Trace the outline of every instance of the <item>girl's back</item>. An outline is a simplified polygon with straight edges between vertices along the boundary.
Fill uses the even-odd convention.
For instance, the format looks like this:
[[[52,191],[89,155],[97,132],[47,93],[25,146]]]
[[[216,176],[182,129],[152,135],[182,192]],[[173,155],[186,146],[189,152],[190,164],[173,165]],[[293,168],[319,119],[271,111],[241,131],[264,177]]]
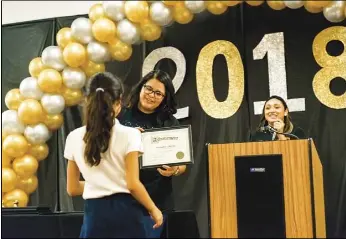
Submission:
[[[86,132],[86,128],[85,126],[75,129],[67,136],[64,157],[67,159],[75,161],[85,181],[83,196],[84,199],[97,198],[118,193],[130,193],[126,183],[125,162],[125,156],[129,153],[135,151],[142,152],[141,137],[139,130],[121,125],[117,119],[115,119],[114,126],[112,127],[110,141],[108,149],[106,152],[101,154],[101,160],[98,166],[91,167],[86,163],[85,156],[85,143],[83,139]]]

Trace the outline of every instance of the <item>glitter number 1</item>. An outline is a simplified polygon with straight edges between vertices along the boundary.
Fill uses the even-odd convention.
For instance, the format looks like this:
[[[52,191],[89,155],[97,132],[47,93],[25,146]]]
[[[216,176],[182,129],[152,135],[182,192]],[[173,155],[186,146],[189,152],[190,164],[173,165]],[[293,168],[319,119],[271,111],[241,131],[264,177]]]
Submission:
[[[280,33],[265,34],[260,42],[253,51],[253,56],[254,60],[258,60],[263,59],[267,54],[268,64],[269,86],[269,91],[270,95],[277,95],[285,99],[288,105],[290,112],[299,111],[305,111],[305,98],[300,98],[288,99],[287,88],[287,83],[285,61],[284,36],[283,32],[278,32]],[[254,111],[255,115],[261,114],[265,101],[255,101],[254,104]]]

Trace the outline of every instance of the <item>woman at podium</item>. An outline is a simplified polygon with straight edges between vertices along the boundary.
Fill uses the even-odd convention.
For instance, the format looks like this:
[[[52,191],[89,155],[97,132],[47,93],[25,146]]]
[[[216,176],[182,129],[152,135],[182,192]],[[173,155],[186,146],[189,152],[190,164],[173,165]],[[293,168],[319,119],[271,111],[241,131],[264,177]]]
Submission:
[[[261,141],[282,140],[297,139],[301,139],[306,137],[304,132],[301,128],[296,126],[292,123],[287,104],[280,96],[272,95],[265,103],[263,109],[261,118],[260,123],[255,133],[251,135],[251,141]]]

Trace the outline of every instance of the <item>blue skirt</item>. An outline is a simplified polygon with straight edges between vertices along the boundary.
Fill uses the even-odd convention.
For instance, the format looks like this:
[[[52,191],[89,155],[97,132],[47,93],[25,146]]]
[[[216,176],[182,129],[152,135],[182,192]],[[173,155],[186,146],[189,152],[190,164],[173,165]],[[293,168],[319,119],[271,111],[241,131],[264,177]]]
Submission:
[[[83,223],[80,235],[80,238],[145,238],[146,233],[142,219],[143,219],[143,207],[133,198],[131,194],[124,193],[120,193],[101,198],[85,200],[84,209],[84,214]]]

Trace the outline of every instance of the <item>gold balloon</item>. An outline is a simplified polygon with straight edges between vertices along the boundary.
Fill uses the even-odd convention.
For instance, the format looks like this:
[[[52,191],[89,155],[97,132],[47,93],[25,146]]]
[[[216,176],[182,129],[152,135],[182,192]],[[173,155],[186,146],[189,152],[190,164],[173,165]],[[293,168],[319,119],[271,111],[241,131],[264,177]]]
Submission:
[[[25,99],[20,105],[18,109],[18,116],[21,122],[27,125],[32,125],[40,123],[43,119],[44,113],[43,109],[39,101],[32,99]]]
[[[11,191],[16,188],[17,177],[16,173],[10,168],[2,168],[2,192],[5,193]]]
[[[72,36],[72,33],[71,28],[67,27],[66,27],[59,30],[56,37],[57,45],[63,49],[70,43],[75,42],[75,41]]]
[[[100,18],[106,17],[105,16],[105,14],[102,4],[98,4],[100,3],[96,4],[95,4],[90,8],[89,13],[89,19],[93,22]]]
[[[107,42],[109,41],[116,36],[116,26],[114,22],[109,19],[105,18],[100,18],[95,21],[92,26],[92,32],[95,39],[101,42]]]
[[[323,8],[329,5],[329,4],[334,1],[332,1],[328,0],[330,1],[313,0],[308,0],[305,2],[305,6],[306,5],[310,8]]]
[[[29,195],[34,192],[37,188],[38,184],[38,180],[36,175],[33,175],[27,178],[23,178],[19,177],[17,179],[16,188],[23,190],[23,191]]]
[[[212,14],[219,15],[223,13],[227,10],[228,7],[221,1],[207,1],[206,4],[207,2],[207,7],[208,11],[212,13]]]
[[[4,206],[7,207],[14,207],[18,202],[18,207],[26,207],[28,203],[29,199],[28,196],[23,190],[19,189],[15,189],[5,194],[3,198]]]
[[[131,21],[137,23],[139,23],[145,19],[148,18],[149,12],[149,7],[147,2],[145,1],[134,1],[130,0],[132,1],[125,1],[125,3],[124,8],[126,17]]]
[[[228,0],[230,1],[222,1],[224,4],[230,7],[235,6],[242,2],[243,1],[238,0],[240,1],[232,0]]]
[[[29,177],[33,175],[37,172],[38,166],[38,162],[36,158],[31,155],[27,154],[23,155],[25,156],[19,157],[14,159],[12,166],[17,175],[23,178],[25,178]]]
[[[79,89],[72,89],[65,87],[63,87],[61,91],[61,94],[64,98],[66,107],[67,106],[73,106],[78,104],[82,101],[84,96],[83,95],[82,91]]]
[[[70,43],[64,48],[63,53],[63,58],[66,63],[71,67],[78,67],[80,66],[86,61],[87,57],[87,53],[85,48],[82,44],[73,42],[74,43]]]
[[[5,138],[10,134],[2,132],[2,142],[4,142]]]
[[[85,73],[87,77],[89,77],[95,74],[100,72],[104,72],[105,70],[105,65],[102,63],[98,64],[93,62],[89,60],[87,60],[81,67],[81,68]]]
[[[59,92],[60,88],[61,88],[63,83],[61,75],[59,72],[53,69],[44,69],[39,75],[38,80],[38,84],[40,88],[43,92],[50,93],[55,93]]]
[[[47,144],[46,143],[42,143],[42,144],[29,145],[29,149],[27,153],[28,154],[32,155],[34,157],[39,161],[46,159],[49,154],[49,148]]]
[[[181,4],[181,2],[184,2],[182,1],[163,1],[164,4],[168,6],[173,6]]]
[[[284,2],[280,0],[268,0],[267,3],[271,9],[272,8],[274,10],[281,10],[285,8],[286,6]]]
[[[319,13],[323,11],[323,8],[319,8],[313,7],[306,3],[305,2],[304,6],[307,11],[311,13]]]
[[[5,103],[8,109],[13,110],[18,110],[19,106],[24,99],[24,98],[20,93],[19,89],[17,88],[13,89],[10,89],[12,90],[8,91],[5,97]]]
[[[61,114],[46,114],[44,118],[43,122],[47,127],[48,129],[53,131],[59,129],[62,125],[64,121],[63,115]]]
[[[109,42],[109,51],[113,59],[117,60],[118,61],[125,61],[129,59],[131,57],[132,53],[132,46],[125,43],[118,39],[113,39],[113,40]]]
[[[23,135],[17,134],[10,134],[12,135],[8,135],[3,142],[3,146],[2,150],[10,157],[19,157],[24,155],[28,150],[28,143],[26,139]]]
[[[174,7],[172,16],[175,21],[181,24],[186,24],[193,20],[194,15],[183,5],[182,5],[179,4]]]
[[[252,6],[259,6],[265,1],[263,0],[246,0],[246,3]]]
[[[162,31],[161,27],[155,24],[155,23],[148,19],[145,19],[140,25],[140,32],[142,39],[149,41],[154,41],[160,38]]]
[[[9,156],[2,150],[2,168],[9,168],[13,167],[11,166],[12,160],[13,158]]]
[[[41,72],[42,70],[47,69],[46,65],[45,67],[41,59],[41,57],[37,57],[32,60],[31,61],[29,65],[29,72],[32,77],[36,77],[37,78]]]

